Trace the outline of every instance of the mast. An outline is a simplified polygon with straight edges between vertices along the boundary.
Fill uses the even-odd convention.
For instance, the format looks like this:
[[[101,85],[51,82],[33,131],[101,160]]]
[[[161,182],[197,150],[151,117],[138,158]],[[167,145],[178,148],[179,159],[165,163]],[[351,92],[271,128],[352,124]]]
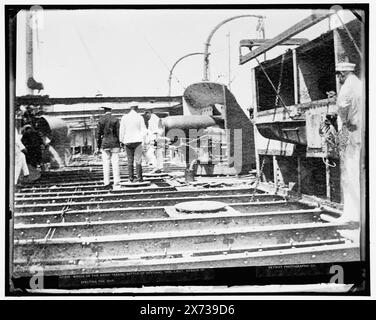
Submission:
[[[33,59],[33,31],[32,27],[33,19],[33,13],[34,12],[30,11],[26,13],[26,84],[25,84],[28,90],[28,94],[32,95],[34,90],[30,88],[27,84],[27,82],[30,78],[34,78],[34,73],[33,66],[34,68]]]

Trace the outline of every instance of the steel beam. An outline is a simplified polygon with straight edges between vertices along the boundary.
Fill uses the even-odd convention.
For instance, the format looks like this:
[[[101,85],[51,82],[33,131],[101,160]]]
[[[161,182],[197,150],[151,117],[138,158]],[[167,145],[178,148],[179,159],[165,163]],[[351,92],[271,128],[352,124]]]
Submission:
[[[28,258],[31,262],[35,259],[45,259],[53,257],[57,259],[78,259],[82,257],[117,256],[135,256],[176,254],[191,253],[200,249],[209,251],[222,250],[232,250],[246,246],[267,246],[281,244],[289,244],[293,247],[295,242],[320,240],[341,239],[340,235],[336,230],[343,225],[336,223],[302,223],[302,224],[237,228],[233,229],[199,230],[190,230],[182,232],[164,232],[109,236],[60,238],[61,239],[43,239],[15,240],[14,255],[16,260]]]
[[[98,209],[88,211],[86,210],[74,210],[65,212],[63,216],[55,211],[45,212],[37,212],[15,213],[15,223],[20,224],[62,222],[84,222],[88,220],[95,221],[127,220],[132,219],[147,219],[168,217],[165,207],[157,207],[129,208],[120,208]],[[307,209],[311,207],[295,202],[277,201],[267,202],[258,202],[236,204],[231,204],[231,207],[242,213],[259,212]]]
[[[191,190],[160,192],[140,192],[135,188],[133,193],[127,192],[120,192],[95,195],[74,195],[67,197],[55,196],[51,197],[47,195],[43,197],[39,197],[21,198],[16,195],[15,202],[19,205],[33,204],[50,203],[84,202],[95,201],[126,200],[164,198],[181,197],[185,196],[192,197],[203,197],[203,192],[206,192],[204,197],[212,195],[221,195],[225,196],[230,195],[236,196],[239,195],[252,193],[254,189],[247,187],[249,188],[215,188],[203,190]],[[261,195],[261,191],[256,193]]]
[[[161,198],[147,199],[124,200],[102,201],[77,202],[65,203],[57,203],[53,204],[49,203],[44,204],[16,205],[15,208],[15,212],[32,212],[55,211],[57,213],[61,213],[70,210],[82,210],[86,209],[88,211],[95,209],[114,208],[121,208],[140,207],[138,208],[153,206],[170,206],[175,205],[181,202],[198,200],[199,199],[218,201],[224,202],[230,204],[240,202],[251,202],[252,200],[257,201],[267,201],[280,200],[283,198],[277,195],[261,194],[257,194],[253,197],[251,193],[243,195],[231,195],[223,196],[219,195],[213,196],[204,196],[200,198],[196,196],[192,197]]]
[[[225,228],[228,229],[246,226],[258,226],[320,222],[319,213],[323,212],[319,209],[312,210],[297,210],[273,212],[243,213],[239,213],[233,210],[229,210],[223,213],[209,214],[195,214],[181,215],[174,218],[134,219],[114,221],[95,221],[89,220],[84,222],[62,223],[57,222],[37,224],[16,224],[14,228],[14,238],[17,239],[43,239],[48,233],[50,229],[54,230],[53,238],[65,238],[74,237],[79,235],[82,237],[131,234],[152,232],[162,232],[166,231],[175,232],[190,230],[199,230]]]
[[[19,193],[18,191],[15,195],[17,200],[26,200],[30,198],[55,197],[68,197],[76,195],[89,195],[98,196],[111,193],[113,194],[134,193],[136,188],[130,187],[131,188],[126,188],[119,190],[110,190],[106,189],[100,190],[89,190],[76,192],[74,191],[60,191],[52,189],[48,189],[51,191],[43,192],[32,192],[34,193],[27,192]],[[152,186],[141,188],[137,188],[137,192],[147,192],[149,193],[154,192],[167,192],[176,190],[176,187],[171,186],[167,187],[159,187],[155,185],[150,185]]]
[[[338,263],[350,261],[359,261],[359,248],[353,244],[341,244],[327,245],[310,247],[292,248],[281,250],[277,249],[275,250],[256,252],[245,252],[233,254],[185,257],[181,257],[165,259],[144,259],[136,261],[130,260],[113,260],[88,263],[82,259],[83,263],[59,265],[44,265],[43,271],[45,276],[64,275],[81,275],[107,273],[122,273],[125,278],[128,272],[149,272],[156,271],[160,272],[167,271],[183,270],[206,269],[234,267],[264,266],[319,263]],[[17,264],[15,267],[14,277],[29,276],[33,275],[29,267]]]
[[[103,181],[97,180],[99,181],[92,181],[89,183],[82,182],[78,182],[73,184],[55,183],[51,183],[50,185],[41,185],[24,188],[19,188],[16,192],[25,193],[33,193],[61,191],[72,191],[72,192],[89,190],[108,190],[103,186]],[[161,179],[144,179],[151,181],[152,184],[156,184],[158,186],[168,186],[168,183]]]
[[[304,19],[299,22],[273,38],[268,40],[263,44],[257,48],[253,51],[245,55],[240,57],[240,63],[241,65],[255,58],[287,40],[291,38],[295,35],[314,25],[323,20],[331,15],[330,10],[324,10],[320,11],[315,9],[315,13]]]
[[[270,41],[272,39],[243,39],[245,40],[241,40],[239,46],[242,47],[247,47],[251,49],[252,47],[257,46],[263,45],[266,41]],[[299,46],[308,42],[310,40],[306,38],[292,38],[283,41],[278,45],[289,46]]]

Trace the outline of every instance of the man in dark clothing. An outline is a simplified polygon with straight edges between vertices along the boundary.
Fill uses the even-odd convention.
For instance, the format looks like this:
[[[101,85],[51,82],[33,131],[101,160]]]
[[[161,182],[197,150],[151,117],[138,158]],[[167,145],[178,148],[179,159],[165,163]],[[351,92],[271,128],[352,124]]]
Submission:
[[[147,111],[145,111],[143,115],[141,116],[143,116],[145,125],[148,130],[149,125],[149,121],[151,117],[151,113],[148,109]]]
[[[26,162],[31,165],[35,167],[36,167],[42,163],[42,149],[43,141],[38,132],[34,130],[32,126],[30,125],[25,125],[22,130],[22,134],[23,134],[21,141],[22,143],[25,147],[27,151],[26,156]]]
[[[119,135],[119,123],[118,119],[111,114],[111,108],[107,106],[102,107],[106,112],[99,120],[97,128],[97,151],[102,150],[103,171],[104,181],[104,186],[110,186],[110,161],[111,159],[113,173],[114,183],[114,188],[120,187],[119,157],[120,148]]]

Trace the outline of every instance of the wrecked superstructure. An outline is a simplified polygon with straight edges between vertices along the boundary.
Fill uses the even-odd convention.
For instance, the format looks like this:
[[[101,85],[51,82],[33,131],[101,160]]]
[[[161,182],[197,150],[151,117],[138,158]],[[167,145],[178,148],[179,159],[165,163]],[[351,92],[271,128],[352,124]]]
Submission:
[[[232,283],[232,279],[218,279],[215,270],[239,272],[245,276],[247,267],[360,261],[359,230],[351,230],[344,224],[327,222],[320,219],[321,212],[337,217],[341,214],[341,201],[339,175],[339,156],[336,151],[325,149],[319,131],[320,122],[335,111],[335,98],[326,96],[328,92],[337,90],[334,72],[334,64],[342,55],[356,57],[353,46],[341,45],[350,41],[345,30],[335,29],[311,41],[300,39],[293,41],[287,35],[280,41],[297,46],[275,59],[262,62],[252,70],[255,96],[253,119],[247,117],[228,88],[220,83],[202,82],[189,86],[183,94],[181,112],[166,114],[163,120],[165,129],[182,129],[185,137],[165,149],[175,151],[165,153],[164,173],[155,175],[146,168],[145,177],[150,186],[132,186],[125,183],[127,177],[125,159],[121,158],[121,179],[124,183],[122,190],[107,190],[102,185],[101,163],[93,156],[87,155],[85,159],[72,159],[64,170],[52,170],[43,173],[38,182],[18,186],[14,198],[13,261],[13,279],[16,286],[27,286],[35,268],[41,268],[45,277],[52,280],[45,284],[51,288],[93,288],[103,287],[200,284],[213,280],[222,285]],[[360,22],[355,20],[346,25],[360,46],[361,37]],[[263,54],[262,48],[269,42],[260,43],[253,53]],[[242,40],[241,45],[252,48],[256,41]],[[240,167],[235,160],[238,147],[242,150]],[[193,172],[195,179],[187,180],[185,173],[187,169]],[[216,142],[219,147],[213,147],[213,138],[218,134],[221,138]],[[197,136],[189,136],[189,129],[195,129]],[[317,59],[318,54],[324,52],[325,59]],[[277,87],[277,97],[269,80]],[[309,25],[319,19],[311,16]],[[213,156],[215,148],[219,148],[218,157]],[[241,56],[241,63],[251,60]],[[190,147],[190,140],[195,140],[194,148]]]

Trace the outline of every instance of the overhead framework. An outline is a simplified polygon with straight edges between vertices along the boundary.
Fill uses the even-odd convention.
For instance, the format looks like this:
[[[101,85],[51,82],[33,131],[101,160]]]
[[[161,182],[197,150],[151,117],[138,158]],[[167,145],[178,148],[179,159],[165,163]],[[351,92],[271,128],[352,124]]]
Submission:
[[[273,38],[268,40],[257,48],[251,52],[243,56],[240,55],[240,62],[239,60],[240,65],[244,64],[249,61],[257,57],[278,45],[283,44],[287,40],[304,30],[308,28],[329,17],[333,13],[328,10],[316,10],[313,14],[299,22]]]

